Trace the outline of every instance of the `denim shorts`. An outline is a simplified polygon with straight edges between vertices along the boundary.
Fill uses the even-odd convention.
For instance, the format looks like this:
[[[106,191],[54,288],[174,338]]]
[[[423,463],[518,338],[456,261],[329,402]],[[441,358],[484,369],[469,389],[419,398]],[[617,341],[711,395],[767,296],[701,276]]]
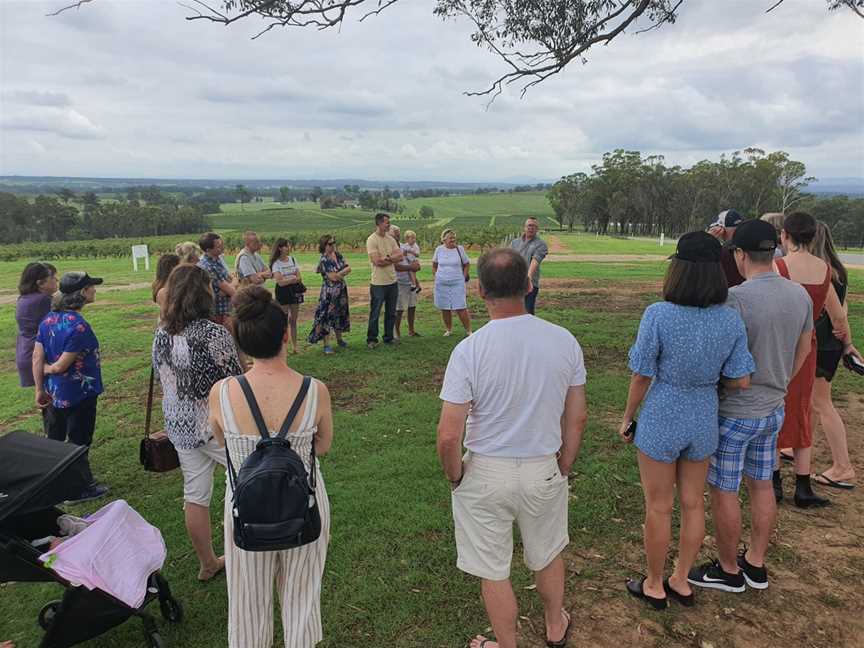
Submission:
[[[754,480],[761,481],[770,481],[775,466],[777,438],[784,419],[784,409],[782,405],[765,418],[746,419],[719,417],[720,438],[718,448],[710,463],[708,477],[708,483],[717,489],[730,492],[737,492],[744,475]]]

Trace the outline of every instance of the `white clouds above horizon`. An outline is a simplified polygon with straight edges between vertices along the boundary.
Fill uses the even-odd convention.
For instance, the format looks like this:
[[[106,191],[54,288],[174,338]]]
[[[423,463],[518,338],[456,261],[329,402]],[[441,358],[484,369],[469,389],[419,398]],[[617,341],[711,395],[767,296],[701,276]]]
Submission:
[[[590,167],[604,152],[618,147],[665,155],[670,162],[685,165],[749,146],[787,150],[816,176],[864,176],[864,22],[848,11],[828,13],[823,2],[788,0],[767,16],[760,0],[730,0],[723,3],[685,2],[678,23],[590,51],[587,65],[574,65],[519,98],[518,90],[499,97],[487,111],[485,99],[465,96],[463,91],[483,89],[503,70],[501,61],[469,42],[470,25],[432,17],[432,2],[405,2],[359,24],[349,19],[340,32],[274,31],[252,42],[257,23],[227,27],[184,19],[187,10],[170,1],[103,0],[54,18],[44,17],[58,2],[0,2],[0,174],[219,178],[322,178],[490,180],[518,177],[551,178]]]

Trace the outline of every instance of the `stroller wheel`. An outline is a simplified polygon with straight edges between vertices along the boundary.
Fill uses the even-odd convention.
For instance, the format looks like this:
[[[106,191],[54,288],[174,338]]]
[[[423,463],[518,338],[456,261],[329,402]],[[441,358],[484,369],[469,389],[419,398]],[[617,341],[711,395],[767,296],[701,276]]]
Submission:
[[[182,622],[184,614],[183,607],[177,599],[171,597],[160,601],[160,607],[161,613],[164,619],[172,623],[178,623]]]
[[[41,609],[38,615],[38,622],[41,628],[47,631],[53,623],[55,617],[61,601],[56,600],[48,603]]]
[[[147,640],[149,648],[166,648],[167,645],[158,632],[153,632],[147,635]]]

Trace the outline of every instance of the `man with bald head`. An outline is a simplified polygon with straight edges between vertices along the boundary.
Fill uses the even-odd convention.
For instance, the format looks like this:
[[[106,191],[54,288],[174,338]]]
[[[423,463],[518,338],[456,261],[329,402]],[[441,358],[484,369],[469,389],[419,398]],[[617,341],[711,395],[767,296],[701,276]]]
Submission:
[[[259,254],[262,245],[256,232],[247,230],[244,234],[244,247],[238,254],[235,264],[235,270],[241,285],[260,285],[273,276]]]

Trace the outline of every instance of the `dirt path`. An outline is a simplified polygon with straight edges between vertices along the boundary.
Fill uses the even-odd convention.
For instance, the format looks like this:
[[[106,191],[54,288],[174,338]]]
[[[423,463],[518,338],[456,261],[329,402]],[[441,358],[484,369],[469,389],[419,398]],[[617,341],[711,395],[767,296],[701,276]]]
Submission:
[[[554,235],[549,235],[546,240],[547,240],[550,255],[551,254],[565,254],[571,252],[570,248],[565,245],[558,236]]]

